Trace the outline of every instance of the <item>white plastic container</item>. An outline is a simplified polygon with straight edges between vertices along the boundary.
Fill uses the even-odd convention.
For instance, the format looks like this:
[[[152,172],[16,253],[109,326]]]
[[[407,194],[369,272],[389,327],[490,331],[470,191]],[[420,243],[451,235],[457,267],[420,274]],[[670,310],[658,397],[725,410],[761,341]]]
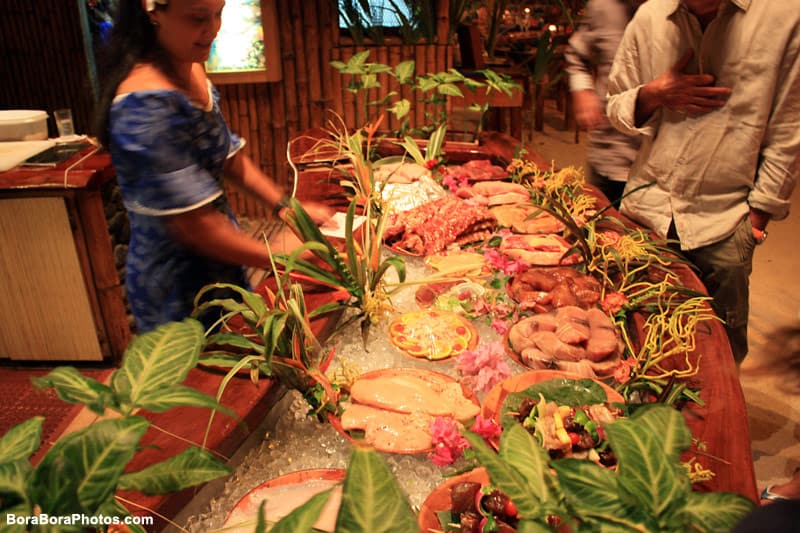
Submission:
[[[45,111],[37,110],[0,110],[0,141],[21,141],[44,140],[48,138],[47,120],[48,115]]]

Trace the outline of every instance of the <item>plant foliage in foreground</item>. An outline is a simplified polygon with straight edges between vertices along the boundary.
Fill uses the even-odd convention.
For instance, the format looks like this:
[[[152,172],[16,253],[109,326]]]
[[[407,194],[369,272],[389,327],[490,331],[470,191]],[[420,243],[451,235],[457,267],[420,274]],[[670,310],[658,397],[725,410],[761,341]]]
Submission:
[[[570,526],[572,531],[730,531],[753,507],[753,503],[736,493],[701,493],[692,491],[687,472],[680,462],[680,455],[691,445],[691,434],[681,414],[668,406],[656,404],[638,410],[628,419],[621,419],[604,426],[610,445],[618,459],[618,469],[610,470],[589,461],[569,458],[552,460],[523,427],[516,425],[506,429],[501,436],[499,453],[495,453],[479,436],[471,433],[465,434],[481,464],[488,470],[492,483],[514,501],[525,524],[524,531],[556,531],[551,517],[556,517]]]
[[[492,484],[510,497],[518,509],[521,520],[518,531],[560,531],[565,523],[574,531],[700,532],[729,531],[753,508],[753,503],[740,495],[729,493],[699,493],[692,490],[685,468],[680,464],[680,455],[691,445],[691,434],[679,412],[665,405],[654,405],[638,410],[630,419],[621,419],[605,426],[607,437],[618,458],[619,466],[615,472],[590,461],[575,459],[551,459],[522,426],[516,424],[502,433],[499,453],[495,453],[478,434],[464,431],[480,463],[488,470]],[[376,452],[356,447],[353,453],[344,484],[342,501],[335,532],[413,532],[418,530],[408,502],[387,466]],[[273,531],[295,531],[296,524],[312,524],[318,518],[328,494],[320,494],[274,525]]]
[[[212,398],[180,384],[196,364],[204,336],[201,323],[188,319],[182,322],[173,322],[136,337],[125,352],[121,367],[112,374],[110,386],[84,376],[72,367],[58,367],[46,376],[33,380],[38,387],[53,387],[62,400],[83,405],[101,415],[107,408],[122,415],[118,418],[105,419],[59,439],[35,467],[29,457],[40,447],[43,417],[34,417],[12,428],[0,438],[0,513],[28,517],[40,514],[52,516],[69,516],[75,513],[91,516],[124,516],[130,513],[115,499],[117,489],[137,490],[149,495],[169,493],[206,482],[229,473],[229,468],[200,447],[190,446],[180,454],[136,472],[126,472],[126,466],[140,449],[140,440],[150,426],[149,421],[132,413],[139,409],[161,412],[177,406],[190,406],[226,411]],[[15,525],[1,524],[2,532],[82,532],[87,530],[79,525]],[[130,526],[132,531],[145,532],[140,526]]]

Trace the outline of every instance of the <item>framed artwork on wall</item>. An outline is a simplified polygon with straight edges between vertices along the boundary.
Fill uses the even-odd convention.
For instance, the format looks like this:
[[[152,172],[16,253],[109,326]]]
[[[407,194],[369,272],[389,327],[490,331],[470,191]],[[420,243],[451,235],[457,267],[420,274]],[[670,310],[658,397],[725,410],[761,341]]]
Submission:
[[[226,0],[222,18],[222,26],[212,47],[211,53],[206,65],[206,71],[214,84],[265,82],[280,81],[282,77],[278,32],[277,13],[274,0]]]

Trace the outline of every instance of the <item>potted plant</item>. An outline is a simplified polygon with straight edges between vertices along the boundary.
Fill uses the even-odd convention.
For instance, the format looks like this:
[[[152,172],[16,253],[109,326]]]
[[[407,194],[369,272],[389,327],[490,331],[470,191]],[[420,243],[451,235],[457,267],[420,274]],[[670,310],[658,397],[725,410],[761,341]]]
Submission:
[[[229,468],[210,453],[193,444],[177,455],[137,471],[127,471],[127,466],[140,450],[142,438],[149,428],[160,429],[136,413],[141,410],[160,412],[179,406],[202,407],[236,416],[210,397],[181,384],[190,370],[196,365],[204,336],[202,324],[188,318],[185,322],[173,322],[134,338],[125,352],[120,368],[113,372],[109,386],[83,375],[73,367],[58,367],[44,377],[33,379],[37,387],[52,387],[63,401],[84,405],[97,414],[111,412],[116,415],[61,437],[44,455],[37,465],[31,464],[29,458],[40,446],[43,417],[34,417],[14,427],[0,438],[0,505],[7,521],[1,530],[11,532],[84,532],[88,526],[75,516],[105,517],[107,523],[89,524],[103,530],[115,520],[122,524],[130,512],[122,505],[127,502],[116,494],[118,490],[130,489],[153,495],[174,492],[229,474]],[[7,519],[12,515],[28,519],[27,523],[10,524]],[[60,517],[66,521],[56,525],[46,521],[46,517]],[[131,524],[129,530],[143,532],[144,528]]]

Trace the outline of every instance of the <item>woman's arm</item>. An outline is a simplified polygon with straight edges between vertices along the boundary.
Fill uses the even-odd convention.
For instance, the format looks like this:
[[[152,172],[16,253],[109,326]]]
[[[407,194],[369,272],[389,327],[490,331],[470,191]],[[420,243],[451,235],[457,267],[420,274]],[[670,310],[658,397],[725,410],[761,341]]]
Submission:
[[[265,243],[244,233],[235,226],[228,217],[218,211],[209,204],[196,209],[176,215],[169,216],[167,224],[171,235],[178,243],[198,254],[224,263],[237,264],[260,268],[269,268],[270,264],[269,255]]]
[[[232,184],[254,196],[266,204],[276,215],[282,207],[288,197],[288,193],[284,191],[271,179],[258,168],[249,156],[241,150],[228,159],[226,165],[226,176]],[[333,214],[333,210],[329,207],[317,202],[304,202],[303,206],[312,218],[320,224],[329,220]]]

